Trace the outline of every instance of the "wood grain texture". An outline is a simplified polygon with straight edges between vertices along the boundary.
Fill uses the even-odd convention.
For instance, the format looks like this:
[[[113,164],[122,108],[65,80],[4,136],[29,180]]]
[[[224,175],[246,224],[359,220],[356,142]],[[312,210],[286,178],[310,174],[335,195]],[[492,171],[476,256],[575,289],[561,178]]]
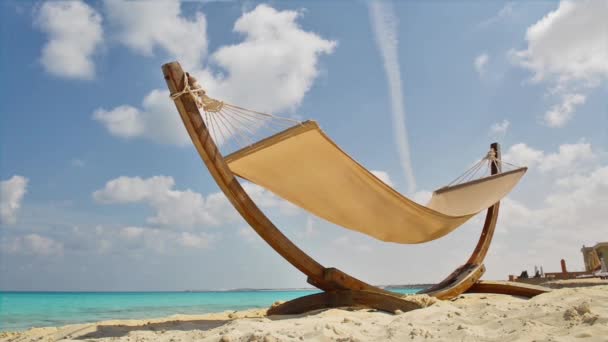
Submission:
[[[286,315],[299,314],[315,310],[346,307],[364,307],[392,313],[398,310],[405,312],[421,308],[423,306],[418,303],[404,299],[398,295],[381,293],[369,291],[347,290],[338,290],[319,293],[301,297],[272,307],[267,312],[268,315]]]
[[[521,283],[504,281],[478,281],[465,292],[470,293],[491,293],[518,296],[529,298],[552,291],[550,289],[540,286]]]
[[[467,262],[467,264],[481,264],[486,256],[492,241],[499,213],[500,202],[496,202],[492,207],[488,208],[482,232],[474,250]],[[491,148],[495,153],[496,158],[499,162],[501,159],[501,149],[499,143],[492,143]],[[502,172],[501,163],[491,163],[491,174],[493,175]]]
[[[425,294],[444,300],[453,298],[467,291],[474,283],[478,281],[485,272],[485,265],[476,265],[466,264],[459,267],[441,282],[419,293]]]

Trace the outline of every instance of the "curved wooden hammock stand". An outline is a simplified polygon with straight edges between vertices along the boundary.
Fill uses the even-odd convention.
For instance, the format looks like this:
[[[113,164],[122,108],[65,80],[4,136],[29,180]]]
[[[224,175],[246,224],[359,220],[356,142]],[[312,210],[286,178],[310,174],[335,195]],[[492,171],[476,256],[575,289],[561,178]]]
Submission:
[[[404,300],[403,296],[366,283],[335,268],[326,268],[303,251],[285,236],[268,218],[259,208],[245,191],[226,163],[203,120],[195,101],[189,96],[182,96],[175,99],[176,106],[195,147],[216,182],[238,212],[258,234],[277,252],[295,267],[306,275],[308,283],[322,290],[323,292],[298,298],[268,309],[268,315],[283,314],[297,314],[317,309],[352,306],[367,307],[389,312],[413,310],[422,307],[415,302]],[[422,292],[440,299],[447,299],[455,297],[465,292],[499,293],[530,297],[537,295],[546,291],[538,287],[513,283],[487,282],[479,280],[485,269],[482,263],[486,255],[493,236],[499,210],[499,202],[487,210],[485,222],[479,241],[469,260],[441,282]],[[173,95],[184,88],[184,72],[177,61],[163,65],[162,70],[169,89]],[[500,157],[499,144],[491,144],[499,159]],[[492,174],[499,173],[497,167],[492,165]]]

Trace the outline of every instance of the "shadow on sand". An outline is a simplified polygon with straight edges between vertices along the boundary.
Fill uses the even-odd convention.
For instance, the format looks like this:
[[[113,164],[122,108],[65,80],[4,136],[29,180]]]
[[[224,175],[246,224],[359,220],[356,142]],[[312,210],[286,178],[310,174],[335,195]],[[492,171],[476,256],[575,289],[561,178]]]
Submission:
[[[74,340],[84,340],[102,338],[116,338],[125,336],[134,331],[148,331],[156,333],[166,331],[193,331],[191,330],[205,331],[220,327],[235,319],[200,319],[194,320],[180,320],[157,322],[149,322],[145,324],[136,325],[116,324],[90,325],[66,332],[60,336],[54,337],[67,338]],[[326,308],[296,315],[251,316],[238,317],[238,319],[251,319],[253,320],[268,319],[272,321],[278,321],[288,319],[295,319],[304,317],[317,315],[327,310]],[[342,310],[353,311],[358,309],[352,308],[341,308]],[[371,308],[366,311],[376,311]]]
[[[199,330],[203,331],[213,329],[221,326],[230,321],[231,320],[191,320],[189,321],[170,321],[155,323],[148,323],[141,325],[133,326],[121,324],[115,325],[105,325],[97,326],[94,331],[83,331],[84,334],[81,335],[76,332],[72,334],[71,338],[77,340],[81,340],[98,338],[117,337],[127,336],[131,331],[147,331],[156,332],[181,330],[182,331]]]

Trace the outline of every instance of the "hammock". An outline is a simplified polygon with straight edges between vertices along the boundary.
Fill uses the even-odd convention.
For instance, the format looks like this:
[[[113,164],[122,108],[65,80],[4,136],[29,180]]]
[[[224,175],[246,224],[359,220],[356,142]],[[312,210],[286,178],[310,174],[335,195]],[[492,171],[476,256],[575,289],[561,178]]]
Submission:
[[[200,108],[204,110],[203,118],[216,142],[225,146],[232,142],[236,144],[237,149],[225,158],[230,170],[238,176],[267,189],[282,198],[325,220],[346,228],[363,233],[383,241],[407,244],[421,243],[439,238],[451,232],[476,214],[498,202],[514,188],[528,168],[522,167],[477,179],[472,179],[484,165],[489,169],[490,163],[500,170],[503,163],[490,153],[450,185],[435,191],[425,207],[405,197],[383,182],[341,150],[320,128],[315,121],[300,122],[252,111],[209,98],[196,83],[192,90],[186,81],[185,90],[172,96],[180,96],[185,92],[193,94]],[[256,136],[264,127],[280,132],[262,139]]]

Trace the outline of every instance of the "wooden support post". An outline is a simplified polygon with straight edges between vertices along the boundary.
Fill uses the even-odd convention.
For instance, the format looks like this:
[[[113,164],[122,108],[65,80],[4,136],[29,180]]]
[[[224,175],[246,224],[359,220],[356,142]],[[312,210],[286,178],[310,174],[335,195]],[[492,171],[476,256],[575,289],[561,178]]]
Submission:
[[[529,298],[551,291],[545,287],[534,285],[514,282],[496,281],[478,281],[466,292],[473,293],[489,293],[502,294]]]
[[[499,201],[491,207],[487,209],[484,225],[478,242],[474,250],[465,264],[461,266],[453,272],[441,282],[423,292],[441,299],[448,299],[457,296],[466,291],[478,281],[486,270],[482,263],[490,246],[497,221],[499,210]],[[491,174],[496,174],[500,172],[500,147],[498,143],[491,143],[490,148],[498,162],[489,161],[490,163]]]
[[[500,202],[498,202],[491,207],[487,209],[486,216],[483,229],[477,244],[473,252],[467,262],[467,264],[482,264],[486,256],[492,241],[499,213]],[[493,152],[497,162],[490,162],[490,169],[492,175],[500,173],[502,171],[501,162],[501,151],[500,146],[497,142],[490,144],[491,151]]]
[[[326,292],[300,297],[280,305],[271,307],[268,311],[268,315],[281,315],[298,314],[310,311],[322,309],[346,307],[371,308],[386,312],[393,313],[398,310],[405,312],[424,307],[420,303],[408,300],[396,294],[385,294],[367,291],[349,290],[339,290]]]

